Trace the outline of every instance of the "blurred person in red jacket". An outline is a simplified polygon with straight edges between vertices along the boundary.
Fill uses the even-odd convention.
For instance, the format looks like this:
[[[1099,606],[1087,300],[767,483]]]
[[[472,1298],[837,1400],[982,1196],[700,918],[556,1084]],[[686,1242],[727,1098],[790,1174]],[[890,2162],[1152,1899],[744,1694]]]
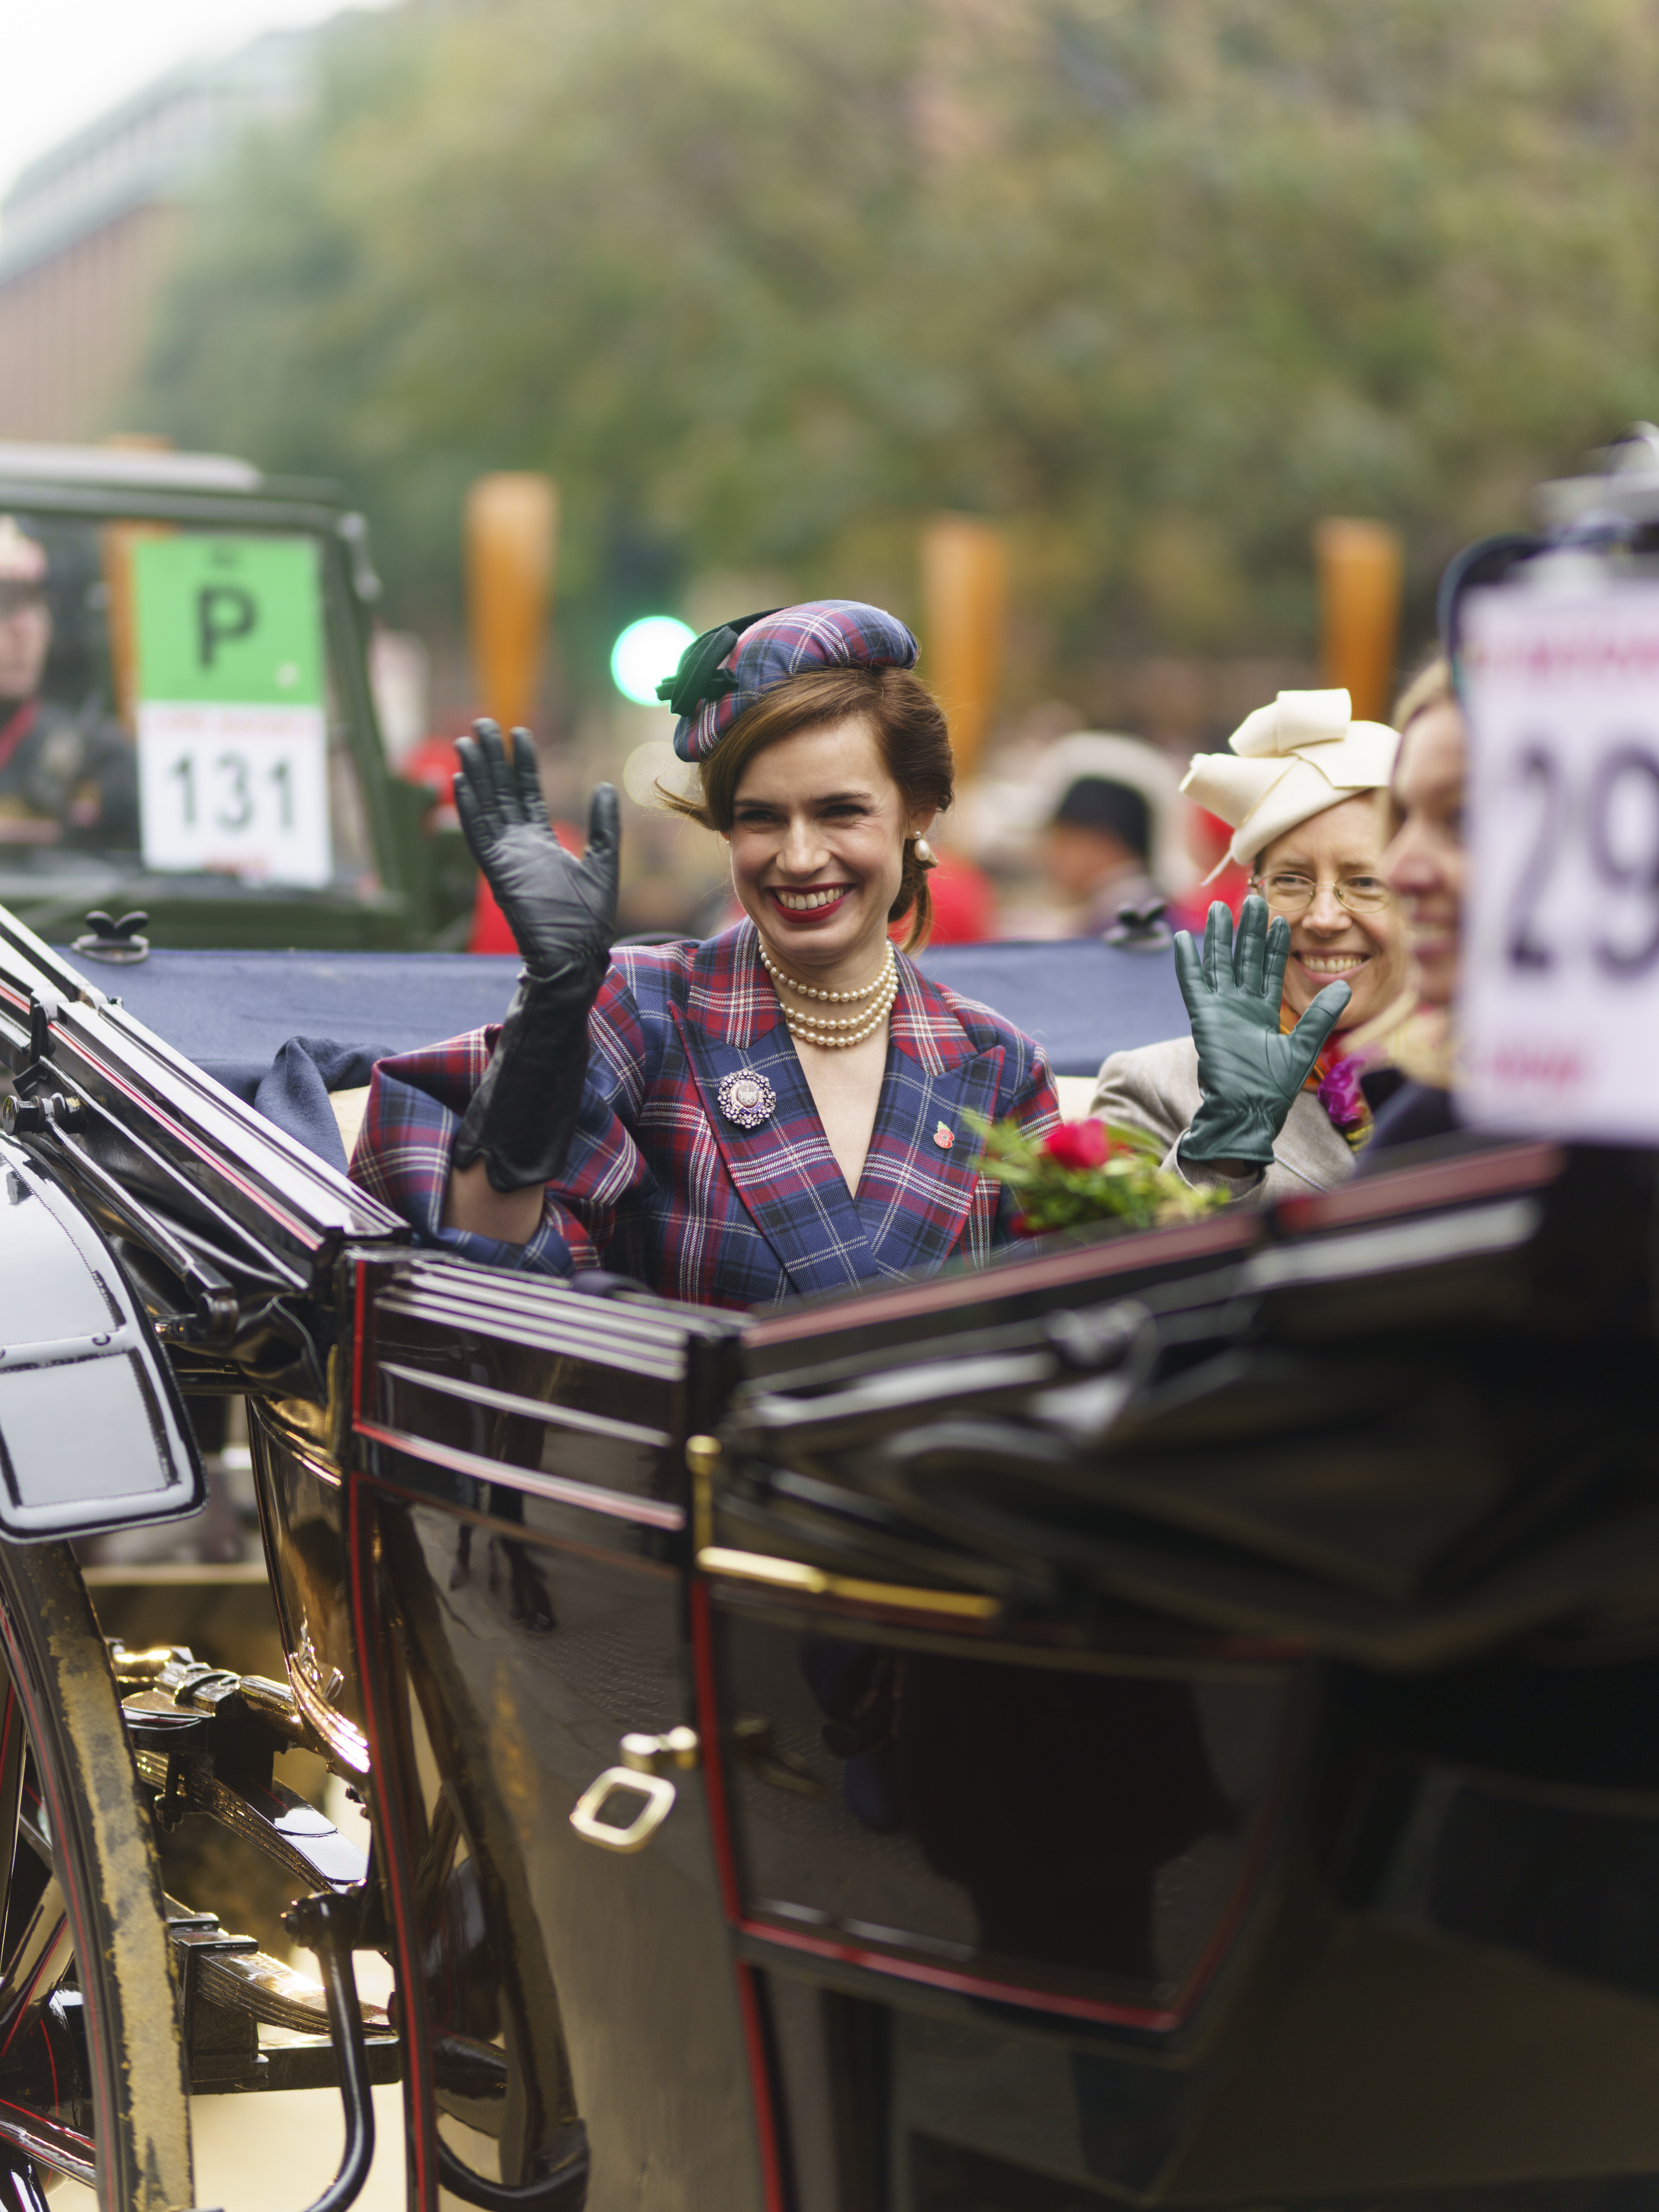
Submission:
[[[929,944],[942,945],[984,942],[997,936],[996,895],[989,877],[970,860],[947,848],[935,847],[936,861],[927,880],[933,906]],[[896,923],[890,933],[902,943],[904,925]]]
[[[1249,870],[1229,857],[1233,828],[1220,817],[1188,800],[1184,800],[1188,845],[1203,880],[1182,898],[1170,900],[1165,918],[1171,930],[1185,929],[1201,936],[1211,904],[1218,900],[1227,905],[1237,921],[1249,884]]]

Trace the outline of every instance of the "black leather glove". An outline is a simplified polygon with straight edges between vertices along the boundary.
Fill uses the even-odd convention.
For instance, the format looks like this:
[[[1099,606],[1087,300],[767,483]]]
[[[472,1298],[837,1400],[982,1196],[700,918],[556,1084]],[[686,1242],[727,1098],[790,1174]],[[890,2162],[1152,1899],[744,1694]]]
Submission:
[[[1287,1036],[1279,1031],[1284,973],[1290,951],[1290,927],[1281,916],[1269,921],[1266,902],[1254,894],[1243,902],[1236,943],[1229,908],[1218,902],[1210,907],[1201,960],[1189,933],[1177,933],[1173,944],[1177,979],[1191,1019],[1203,1103],[1179,1146],[1181,1158],[1198,1162],[1235,1161],[1264,1166],[1272,1162],[1275,1140],[1315,1061],[1352,994],[1346,983],[1334,982],[1322,989]]]
[[[463,765],[453,783],[456,808],[468,843],[507,921],[526,965],[493,1056],[464,1118],[453,1155],[457,1168],[483,1159],[491,1188],[502,1194],[552,1180],[564,1165],[580,1110],[586,1074],[587,1017],[608,966],[615,922],[619,833],[617,794],[611,785],[599,786],[591,802],[587,849],[579,862],[563,850],[549,823],[529,733],[517,730],[510,761],[495,724],[483,720],[457,744]]]

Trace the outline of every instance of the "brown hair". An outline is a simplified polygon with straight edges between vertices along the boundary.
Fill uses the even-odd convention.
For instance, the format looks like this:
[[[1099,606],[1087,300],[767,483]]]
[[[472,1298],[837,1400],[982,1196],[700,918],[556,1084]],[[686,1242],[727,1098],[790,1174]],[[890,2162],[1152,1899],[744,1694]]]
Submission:
[[[1393,711],[1392,726],[1403,736],[1409,723],[1423,713],[1440,705],[1457,703],[1449,662],[1443,651],[1437,647],[1401,692]]]
[[[953,798],[954,768],[945,715],[931,692],[909,670],[890,666],[813,668],[784,680],[737,718],[710,755],[699,763],[701,799],[684,798],[659,785],[659,792],[670,808],[713,830],[728,834],[733,825],[737,791],[748,764],[763,749],[805,730],[857,717],[870,729],[908,816],[945,811]],[[926,943],[933,916],[926,875],[933,863],[918,859],[915,839],[906,836],[900,888],[887,915],[890,923],[915,909],[902,949],[915,951]]]

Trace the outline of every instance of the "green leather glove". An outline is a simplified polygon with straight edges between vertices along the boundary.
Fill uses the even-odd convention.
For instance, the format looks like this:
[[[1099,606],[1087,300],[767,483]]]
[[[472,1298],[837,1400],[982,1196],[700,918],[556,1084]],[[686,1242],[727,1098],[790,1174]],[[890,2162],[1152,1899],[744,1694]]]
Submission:
[[[1234,1162],[1266,1166],[1293,1103],[1352,995],[1348,984],[1336,981],[1322,988],[1288,1036],[1279,1027],[1284,974],[1290,951],[1290,925],[1280,916],[1270,921],[1266,901],[1253,895],[1244,900],[1236,942],[1229,908],[1218,901],[1209,911],[1201,958],[1189,933],[1176,933],[1174,952],[1178,982],[1191,1019],[1203,1103],[1179,1146],[1180,1158],[1197,1163]]]

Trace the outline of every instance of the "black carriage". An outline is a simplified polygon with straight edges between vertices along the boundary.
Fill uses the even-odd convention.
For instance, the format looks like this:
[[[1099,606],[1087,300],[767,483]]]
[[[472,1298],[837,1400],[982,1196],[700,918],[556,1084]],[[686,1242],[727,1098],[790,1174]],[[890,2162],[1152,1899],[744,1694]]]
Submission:
[[[8,1068],[0,1371],[0,1623],[10,1681],[0,1744],[7,1883],[0,1973],[0,2133],[17,2203],[52,2171],[92,2179],[110,2210],[192,2204],[186,2096],[339,2081],[352,2119],[337,2205],[362,2179],[371,2079],[406,2083],[410,2206],[799,2212],[1079,2212],[1087,2204],[1598,2203],[1659,2167],[1659,1937],[1650,1163],[1535,1145],[1456,1152],[1279,1212],[1038,1246],[987,1268],[746,1318],[476,1267],[413,1247],[403,1226],[12,921],[0,917],[0,1058]],[[288,1680],[234,1675],[178,1647],[106,1647],[70,1547],[88,1532],[189,1511],[201,1496],[189,1406],[244,1395]],[[181,1820],[217,1820],[281,1867],[325,1977],[313,1984],[237,1937],[234,1896],[166,1894],[152,1838]],[[367,1863],[281,1780],[282,1757],[302,1744],[368,1797],[374,1847]],[[349,1966],[365,1949],[392,1958],[396,2001],[364,2016]]]

